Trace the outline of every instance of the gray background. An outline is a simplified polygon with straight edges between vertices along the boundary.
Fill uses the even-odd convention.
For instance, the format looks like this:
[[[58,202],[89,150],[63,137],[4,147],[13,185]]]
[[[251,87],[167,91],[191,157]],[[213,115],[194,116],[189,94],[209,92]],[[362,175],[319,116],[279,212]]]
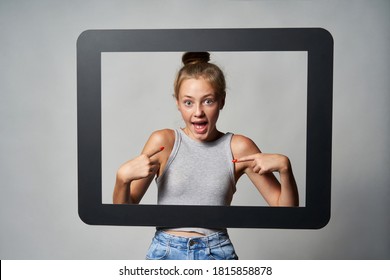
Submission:
[[[154,231],[152,227],[128,227],[90,226],[83,223],[77,215],[76,41],[79,34],[87,29],[210,28],[315,27],[323,27],[331,32],[335,41],[332,190],[332,217],[326,228],[314,230],[231,229],[230,234],[241,259],[390,259],[390,220],[388,216],[390,208],[389,167],[390,163],[389,140],[389,94],[390,1],[303,1],[42,1],[0,1],[0,131],[1,135],[0,168],[1,187],[0,204],[0,259],[143,259]],[[298,177],[302,177],[302,161],[299,153],[293,154],[293,144],[275,143],[270,141],[265,150],[282,149],[296,157]],[[238,88],[228,93],[232,103],[224,109],[221,118],[229,118],[234,110],[245,110],[233,101],[242,90]],[[167,88],[157,96],[166,102],[160,110],[175,111],[168,83]],[[250,135],[254,129],[241,121],[223,129]],[[119,153],[113,160],[118,162],[134,155],[132,150],[126,155]],[[181,125],[176,115],[166,126]],[[233,73],[227,77],[234,83],[240,73]],[[253,136],[261,148],[263,140]],[[155,119],[162,112],[155,112]],[[107,185],[113,180],[107,177]]]

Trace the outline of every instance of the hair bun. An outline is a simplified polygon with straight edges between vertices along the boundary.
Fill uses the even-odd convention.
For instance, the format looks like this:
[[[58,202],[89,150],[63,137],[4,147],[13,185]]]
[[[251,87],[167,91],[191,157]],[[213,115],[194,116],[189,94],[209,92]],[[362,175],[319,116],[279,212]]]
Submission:
[[[182,57],[182,61],[184,65],[200,63],[205,63],[209,62],[210,58],[210,54],[207,52],[186,52]]]

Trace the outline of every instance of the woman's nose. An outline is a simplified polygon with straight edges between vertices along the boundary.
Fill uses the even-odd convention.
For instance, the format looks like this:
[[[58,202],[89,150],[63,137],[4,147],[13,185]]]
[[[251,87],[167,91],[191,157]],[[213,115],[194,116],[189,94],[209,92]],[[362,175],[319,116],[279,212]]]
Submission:
[[[201,105],[197,105],[199,106],[196,106],[195,116],[198,117],[202,117],[204,114],[203,107]]]

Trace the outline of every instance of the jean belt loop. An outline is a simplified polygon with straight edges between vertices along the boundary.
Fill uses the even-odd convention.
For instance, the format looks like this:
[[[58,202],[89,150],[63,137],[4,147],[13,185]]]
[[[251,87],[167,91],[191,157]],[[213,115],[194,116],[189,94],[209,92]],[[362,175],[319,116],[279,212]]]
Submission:
[[[208,236],[205,237],[206,245],[206,252],[207,254],[211,254],[210,241],[210,237]]]
[[[222,232],[218,232],[217,234],[218,238],[218,247],[221,248],[222,241],[221,238]]]

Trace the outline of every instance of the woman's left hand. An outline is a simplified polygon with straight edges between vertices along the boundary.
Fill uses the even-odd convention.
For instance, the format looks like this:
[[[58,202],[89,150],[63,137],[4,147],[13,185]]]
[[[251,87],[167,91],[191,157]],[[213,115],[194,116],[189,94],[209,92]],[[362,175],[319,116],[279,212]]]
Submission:
[[[290,161],[286,156],[278,154],[271,154],[258,153],[246,156],[233,160],[234,163],[239,163],[251,161],[253,162],[251,166],[253,172],[262,175],[268,173],[275,172],[284,173],[290,171]]]

